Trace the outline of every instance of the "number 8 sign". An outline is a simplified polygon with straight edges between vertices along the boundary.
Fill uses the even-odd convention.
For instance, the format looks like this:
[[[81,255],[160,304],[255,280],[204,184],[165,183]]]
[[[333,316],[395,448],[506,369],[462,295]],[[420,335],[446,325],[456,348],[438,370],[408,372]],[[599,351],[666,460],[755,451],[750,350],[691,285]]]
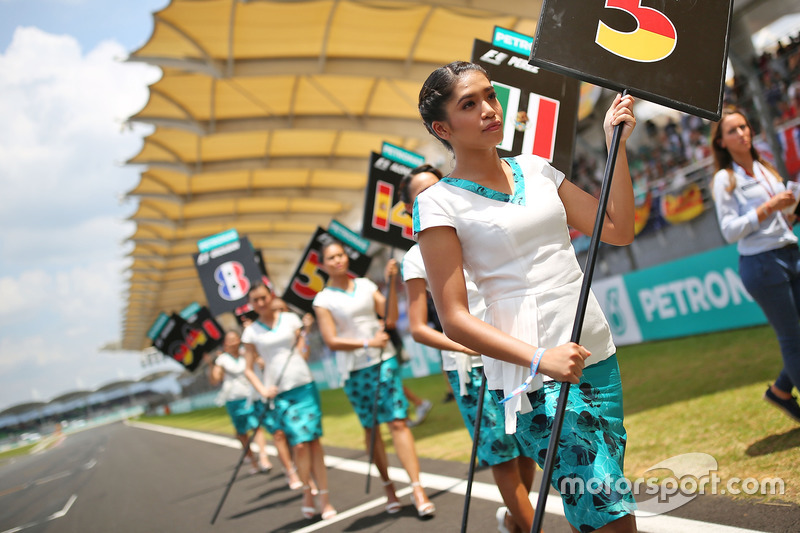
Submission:
[[[722,89],[726,69],[730,27],[733,5],[731,0],[589,0],[544,0],[529,63],[617,91],[627,90],[634,95],[685,112],[713,120],[719,120],[722,104]]]

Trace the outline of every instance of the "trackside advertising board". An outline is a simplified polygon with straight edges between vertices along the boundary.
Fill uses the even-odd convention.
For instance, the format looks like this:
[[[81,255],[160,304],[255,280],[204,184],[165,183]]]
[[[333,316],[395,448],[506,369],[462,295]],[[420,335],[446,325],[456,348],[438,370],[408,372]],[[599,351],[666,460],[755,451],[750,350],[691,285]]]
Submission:
[[[521,154],[535,154],[547,160],[555,167],[570,177],[579,103],[579,82],[572,78],[530,65],[527,60],[532,38],[496,27],[493,43],[475,40],[473,45],[472,62],[479,64],[488,72],[504,111],[503,127],[504,133],[503,140],[497,147],[500,157],[515,156]]]
[[[332,241],[339,240],[319,226],[308,244],[295,271],[289,281],[282,298],[288,304],[306,312],[311,312],[313,299],[317,293],[323,289],[328,278],[327,274],[321,269],[323,246]],[[371,262],[371,258],[345,242],[340,241],[344,246],[345,251],[349,258],[349,275],[354,278],[364,276],[368,270]]]
[[[617,346],[767,324],[767,320],[759,307],[745,289],[738,274],[738,252],[734,244],[725,246],[642,270],[593,282],[592,288],[609,322]]]
[[[725,78],[733,0],[674,0],[666,1],[620,0],[544,0],[530,57],[531,64],[617,91],[628,89],[631,94],[659,104],[715,121],[720,119],[722,103],[722,89]]]

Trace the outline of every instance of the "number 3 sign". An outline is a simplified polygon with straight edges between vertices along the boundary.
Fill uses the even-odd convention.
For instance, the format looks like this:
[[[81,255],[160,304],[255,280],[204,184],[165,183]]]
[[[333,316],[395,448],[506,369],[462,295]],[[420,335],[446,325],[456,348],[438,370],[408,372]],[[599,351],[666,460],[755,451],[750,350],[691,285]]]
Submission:
[[[733,4],[731,0],[572,0],[544,0],[529,63],[617,91],[628,89],[631,94],[685,112],[713,120],[719,120],[722,104],[722,90],[727,62],[730,23]]]

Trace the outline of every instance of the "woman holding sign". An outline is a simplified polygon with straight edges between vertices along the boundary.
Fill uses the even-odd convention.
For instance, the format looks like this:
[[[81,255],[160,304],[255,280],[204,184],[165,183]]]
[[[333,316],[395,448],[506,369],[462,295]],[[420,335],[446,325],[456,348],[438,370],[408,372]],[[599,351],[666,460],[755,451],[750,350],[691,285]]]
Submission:
[[[307,363],[306,326],[295,313],[277,311],[272,307],[273,293],[264,283],[258,283],[249,290],[249,301],[259,316],[257,320],[245,329],[242,339],[245,344],[248,364],[248,378],[259,393],[274,404],[272,415],[275,426],[284,432],[293,453],[298,475],[302,483],[303,494],[302,515],[306,518],[312,518],[317,512],[311,487],[312,478],[318,490],[322,520],[333,518],[337,513],[329,501],[324,453],[320,438],[322,434],[320,397]],[[265,360],[263,383],[258,380],[253,370],[255,360],[259,355]]]
[[[442,368],[452,389],[464,422],[473,440],[479,399],[483,382],[483,363],[479,354],[468,348],[451,340],[439,330],[429,326],[427,280],[419,245],[415,245],[403,256],[402,271],[408,297],[408,314],[411,333],[416,341],[440,350],[442,357]],[[506,506],[497,510],[498,529],[506,533],[518,531],[527,532],[531,530],[534,514],[529,495],[534,476],[535,464],[531,457],[525,457],[514,437],[505,433],[503,409],[492,398],[486,395],[483,405],[477,451],[478,458],[491,467],[493,476]],[[429,165],[424,165],[414,169],[402,179],[398,188],[409,215],[416,196],[442,178],[441,171]],[[465,274],[468,301],[470,312],[482,320],[485,310],[485,305],[475,285]]]
[[[564,174],[539,157],[526,155],[501,160],[496,149],[503,136],[503,111],[487,73],[479,65],[457,61],[433,71],[424,84],[419,94],[419,111],[428,131],[454,153],[456,163],[451,174],[418,195],[413,208],[414,230],[419,243],[431,292],[447,337],[483,355],[488,386],[496,400],[505,406],[505,432],[514,434],[521,447],[542,465],[544,461],[561,383],[565,381],[579,386],[571,388],[551,484],[561,493],[567,519],[576,531],[636,531],[633,499],[622,470],[626,436],[623,424],[621,381],[610,329],[596,298],[589,297],[579,345],[570,341],[583,275],[570,242],[568,225],[591,236],[599,201],[564,178]],[[602,235],[603,241],[616,245],[628,245],[634,237],[634,199],[624,146],[635,125],[632,97],[617,95],[606,114],[603,127],[609,145],[615,125],[622,124],[621,139]],[[485,322],[470,314],[464,270],[475,283],[486,304]],[[603,490],[584,490],[599,483]]]
[[[382,422],[388,425],[398,456],[412,483],[412,501],[420,518],[431,517],[435,511],[435,506],[428,498],[419,480],[420,470],[413,435],[406,422],[408,403],[403,391],[396,352],[384,328],[393,329],[398,315],[395,283],[390,284],[388,301],[373,282],[366,278],[349,278],[349,258],[340,242],[331,242],[322,247],[322,268],[329,276],[326,287],[316,295],[313,304],[320,333],[329,349],[336,351],[337,364],[344,381],[344,390],[364,429],[367,448],[372,441],[372,431],[379,431],[374,441],[374,461],[382,480],[387,497],[386,512],[392,514],[399,512],[401,507],[388,474],[388,463],[379,427]],[[386,279],[393,279],[398,267],[393,259],[386,264]],[[373,408],[378,390],[377,407],[377,427],[373,427]],[[378,318],[385,314],[385,328]]]
[[[795,218],[794,211],[798,199],[786,187],[775,169],[761,157],[752,142],[752,129],[745,115],[737,109],[726,109],[712,129],[711,143],[717,171],[713,178],[712,189],[721,232],[728,242],[736,242],[739,254],[739,273],[745,287],[761,308],[777,335],[783,359],[783,368],[775,382],[767,388],[763,399],[782,411],[796,422],[800,422],[800,406],[792,393],[793,387],[800,387],[800,255],[797,238],[790,227]]]

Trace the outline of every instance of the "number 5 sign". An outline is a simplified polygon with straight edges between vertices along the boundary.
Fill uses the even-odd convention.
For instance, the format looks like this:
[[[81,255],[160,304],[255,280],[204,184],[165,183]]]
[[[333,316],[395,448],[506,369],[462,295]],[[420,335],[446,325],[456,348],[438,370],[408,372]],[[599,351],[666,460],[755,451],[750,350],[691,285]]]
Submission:
[[[684,112],[719,121],[722,105],[722,88],[726,70],[730,23],[733,5],[731,0],[544,0],[529,63],[617,91],[628,89],[631,94]]]
[[[290,305],[307,312],[311,312],[313,300],[317,293],[323,289],[328,278],[327,274],[321,269],[322,257],[322,249],[327,243],[337,240],[334,236],[321,228],[317,228],[316,232],[311,238],[290,281],[283,295],[283,299]],[[364,276],[369,268],[371,262],[371,258],[343,242],[345,250],[350,260],[350,268],[348,274],[352,277]]]

